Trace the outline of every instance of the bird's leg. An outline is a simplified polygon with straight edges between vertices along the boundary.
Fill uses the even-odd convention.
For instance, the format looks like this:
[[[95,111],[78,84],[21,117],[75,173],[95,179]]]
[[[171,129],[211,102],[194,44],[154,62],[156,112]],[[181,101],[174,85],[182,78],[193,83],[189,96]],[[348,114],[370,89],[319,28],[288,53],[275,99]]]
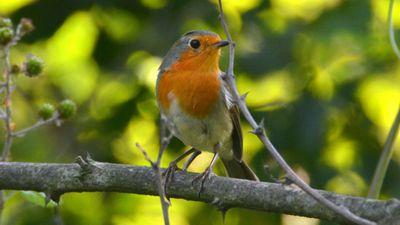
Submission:
[[[201,154],[201,151],[200,151],[196,149],[193,150],[195,150],[188,160],[184,163],[184,165],[182,169],[182,171],[185,171],[185,173],[192,162],[193,162],[195,158]]]
[[[173,177],[174,172],[178,169],[177,164],[179,162],[186,157],[191,154],[195,154],[198,150],[192,148],[185,152],[170,163],[167,169],[163,172],[163,176],[165,177],[164,190],[167,190],[167,186],[168,186]]]
[[[199,197],[204,188],[204,184],[206,180],[210,178],[210,176],[212,173],[213,166],[214,166],[219,156],[220,155],[216,152],[214,155],[210,164],[205,171],[196,177],[192,182],[192,183],[198,180],[201,180],[201,184],[199,193],[198,194]]]

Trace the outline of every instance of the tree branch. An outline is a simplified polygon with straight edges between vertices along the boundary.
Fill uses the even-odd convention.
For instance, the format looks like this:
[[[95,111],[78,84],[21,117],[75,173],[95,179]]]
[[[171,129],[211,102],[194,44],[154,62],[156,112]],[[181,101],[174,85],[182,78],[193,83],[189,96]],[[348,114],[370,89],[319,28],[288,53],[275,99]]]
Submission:
[[[57,201],[63,193],[72,192],[94,192],[98,191],[130,193],[152,195],[158,195],[158,191],[154,183],[156,175],[152,168],[87,161],[69,164],[30,163],[0,162],[0,189],[29,190],[47,193],[48,197]],[[199,186],[192,186],[192,181],[196,176],[196,174],[177,171],[168,188],[168,192],[171,197],[211,203],[223,208],[235,207],[318,218],[325,220],[339,222],[345,222],[343,218],[315,201],[314,199],[300,189],[295,187],[263,182],[255,182],[224,177],[213,176],[208,180],[200,197],[198,195]],[[387,201],[375,200],[336,194],[324,191],[317,191],[336,204],[351,208],[354,212],[363,217],[386,225],[400,220],[400,201],[395,199]]]

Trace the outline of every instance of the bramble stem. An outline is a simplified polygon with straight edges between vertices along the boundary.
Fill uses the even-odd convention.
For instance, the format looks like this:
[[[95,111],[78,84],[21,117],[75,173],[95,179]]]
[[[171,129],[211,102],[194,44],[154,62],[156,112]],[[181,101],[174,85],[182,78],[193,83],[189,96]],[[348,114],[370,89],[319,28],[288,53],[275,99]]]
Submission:
[[[12,133],[12,113],[11,106],[12,102],[11,97],[12,90],[11,81],[11,69],[9,57],[10,51],[10,45],[6,45],[3,49],[4,57],[4,68],[5,90],[5,101],[4,99],[5,115],[4,119],[5,123],[5,129],[6,131],[5,136],[5,140],[2,154],[1,161],[7,161],[7,160],[10,150],[12,143],[13,138]]]
[[[319,193],[313,189],[308,185],[299,177],[296,174],[290,167],[276,149],[268,138],[263,131],[263,127],[257,124],[255,120],[252,116],[244,101],[240,96],[235,82],[233,69],[234,67],[234,55],[235,45],[233,41],[226,22],[224,16],[222,4],[221,0],[219,2],[220,20],[227,38],[230,43],[229,48],[229,62],[227,72],[228,73],[224,75],[224,79],[227,83],[230,89],[230,91],[236,103],[239,107],[244,116],[249,123],[253,129],[253,133],[258,136],[258,137],[272,156],[286,173],[288,178],[299,187],[320,203],[324,205],[345,218],[349,221],[357,224],[364,225],[373,225],[377,223],[375,223],[360,217],[350,212],[347,208],[336,205],[324,197]]]
[[[399,110],[390,130],[382,152],[377,166],[375,170],[373,178],[368,195],[369,198],[378,198],[380,193],[381,189],[385,176],[391,157],[394,151],[392,147],[395,141],[400,125],[400,105]],[[400,61],[400,51],[396,42],[395,38],[393,22],[393,14],[394,0],[390,0],[388,14],[388,28],[390,40],[391,45],[394,52]]]

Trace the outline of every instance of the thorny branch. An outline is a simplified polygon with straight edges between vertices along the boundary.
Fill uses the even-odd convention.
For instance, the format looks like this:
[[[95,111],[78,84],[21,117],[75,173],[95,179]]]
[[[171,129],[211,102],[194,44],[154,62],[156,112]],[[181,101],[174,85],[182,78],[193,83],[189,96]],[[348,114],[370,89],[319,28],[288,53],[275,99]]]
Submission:
[[[2,82],[2,92],[5,91],[4,104],[5,109],[1,111],[1,117],[4,121],[5,127],[5,138],[3,148],[3,150],[0,161],[1,162],[7,161],[13,139],[12,132],[13,129],[11,103],[12,105],[11,96],[13,89],[11,75],[10,52],[10,48],[15,45],[20,38],[21,34],[19,29],[17,29],[17,33],[11,41],[2,48],[3,52],[4,62],[4,69],[3,76],[4,82]],[[1,222],[4,203],[4,193],[0,189],[0,220]]]
[[[146,195],[159,195],[158,187],[154,183],[158,176],[153,168],[98,162],[86,157],[74,163],[68,164],[42,163],[28,163],[6,162],[0,163],[0,189],[21,190],[29,190],[43,192],[56,202],[62,194],[72,192],[109,192],[132,193]],[[317,218],[324,220],[342,223],[346,221],[343,217],[324,207],[300,189],[292,185],[263,182],[258,182],[215,176],[211,177],[200,196],[198,194],[198,189],[193,187],[192,181],[198,174],[180,171],[176,171],[168,187],[169,197],[209,203],[213,203],[221,208],[243,208],[268,212],[272,212]],[[400,220],[400,201],[396,199],[385,201],[342,195],[330,192],[317,190],[320,194],[336,203],[352,209],[360,215],[371,220],[377,221],[383,225],[393,225]]]
[[[5,127],[6,133],[1,160],[2,161],[6,161],[9,155],[10,149],[12,144],[13,138],[12,131],[13,133],[12,110],[12,101],[11,96],[14,89],[12,81],[11,67],[10,60],[10,51],[11,47],[15,46],[17,43],[26,33],[23,28],[22,22],[20,23],[16,29],[16,33],[12,39],[9,43],[2,47],[4,60],[4,78],[3,76],[4,81],[1,85],[4,87],[5,93],[4,105],[5,109],[4,112],[6,113],[1,115],[5,123]]]
[[[227,38],[230,43],[229,48],[229,62],[227,72],[223,77],[223,78],[227,83],[230,88],[231,93],[234,99],[239,106],[240,109],[244,116],[250,124],[253,129],[253,133],[258,136],[261,141],[269,152],[287,174],[287,178],[294,183],[320,203],[324,205],[340,215],[346,218],[347,220],[357,224],[364,225],[372,225],[377,224],[373,222],[360,217],[352,213],[348,208],[334,204],[333,202],[327,199],[308,185],[299,177],[296,174],[290,167],[276,149],[271,142],[267,137],[264,132],[263,127],[256,123],[255,119],[252,116],[244,101],[240,96],[238,91],[234,77],[234,55],[235,45],[233,41],[226,22],[224,16],[223,8],[221,0],[218,1],[219,6],[220,16],[220,21],[222,25]]]
[[[11,97],[12,90],[13,90],[11,82],[12,82],[11,77],[11,69],[9,57],[10,51],[10,44],[3,48],[4,60],[4,68],[5,90],[5,97],[4,102],[5,112],[4,119],[6,132],[5,136],[6,135],[2,154],[1,161],[6,161],[8,157],[12,142],[13,139],[12,134],[12,124]]]
[[[4,64],[3,79],[0,83],[0,91],[1,97],[0,101],[3,102],[2,106],[0,108],[0,119],[4,121],[4,125],[5,135],[2,154],[1,155],[0,162],[4,162],[8,160],[13,140],[15,137],[19,137],[24,135],[30,131],[44,125],[49,124],[54,122],[59,125],[62,121],[61,121],[59,113],[55,113],[55,115],[47,120],[41,120],[32,126],[21,130],[14,133],[15,125],[12,118],[12,93],[15,88],[15,83],[12,76],[13,70],[10,61],[10,51],[13,46],[15,46],[22,37],[33,30],[33,26],[30,20],[22,18],[16,29],[15,34],[9,42],[0,45],[3,55]],[[0,223],[2,215],[4,203],[4,193],[0,189]]]

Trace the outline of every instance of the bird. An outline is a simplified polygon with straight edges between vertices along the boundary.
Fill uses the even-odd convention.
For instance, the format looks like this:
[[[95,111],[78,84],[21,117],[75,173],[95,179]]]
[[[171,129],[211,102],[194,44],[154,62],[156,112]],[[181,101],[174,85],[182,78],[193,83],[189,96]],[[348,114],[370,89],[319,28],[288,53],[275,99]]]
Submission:
[[[194,158],[204,150],[215,154],[205,172],[200,175],[204,178],[210,176],[213,166],[219,157],[222,161],[228,177],[258,181],[258,177],[243,160],[243,137],[240,122],[240,114],[239,109],[232,99],[229,89],[224,80],[219,65],[221,48],[230,44],[228,40],[222,40],[219,35],[213,32],[201,30],[195,30],[186,33],[175,42],[164,58],[159,68],[156,84],[156,98],[160,113],[169,131],[185,145],[192,148],[170,163],[169,170],[176,168],[176,163],[192,153],[191,157],[184,166],[185,170]]]

